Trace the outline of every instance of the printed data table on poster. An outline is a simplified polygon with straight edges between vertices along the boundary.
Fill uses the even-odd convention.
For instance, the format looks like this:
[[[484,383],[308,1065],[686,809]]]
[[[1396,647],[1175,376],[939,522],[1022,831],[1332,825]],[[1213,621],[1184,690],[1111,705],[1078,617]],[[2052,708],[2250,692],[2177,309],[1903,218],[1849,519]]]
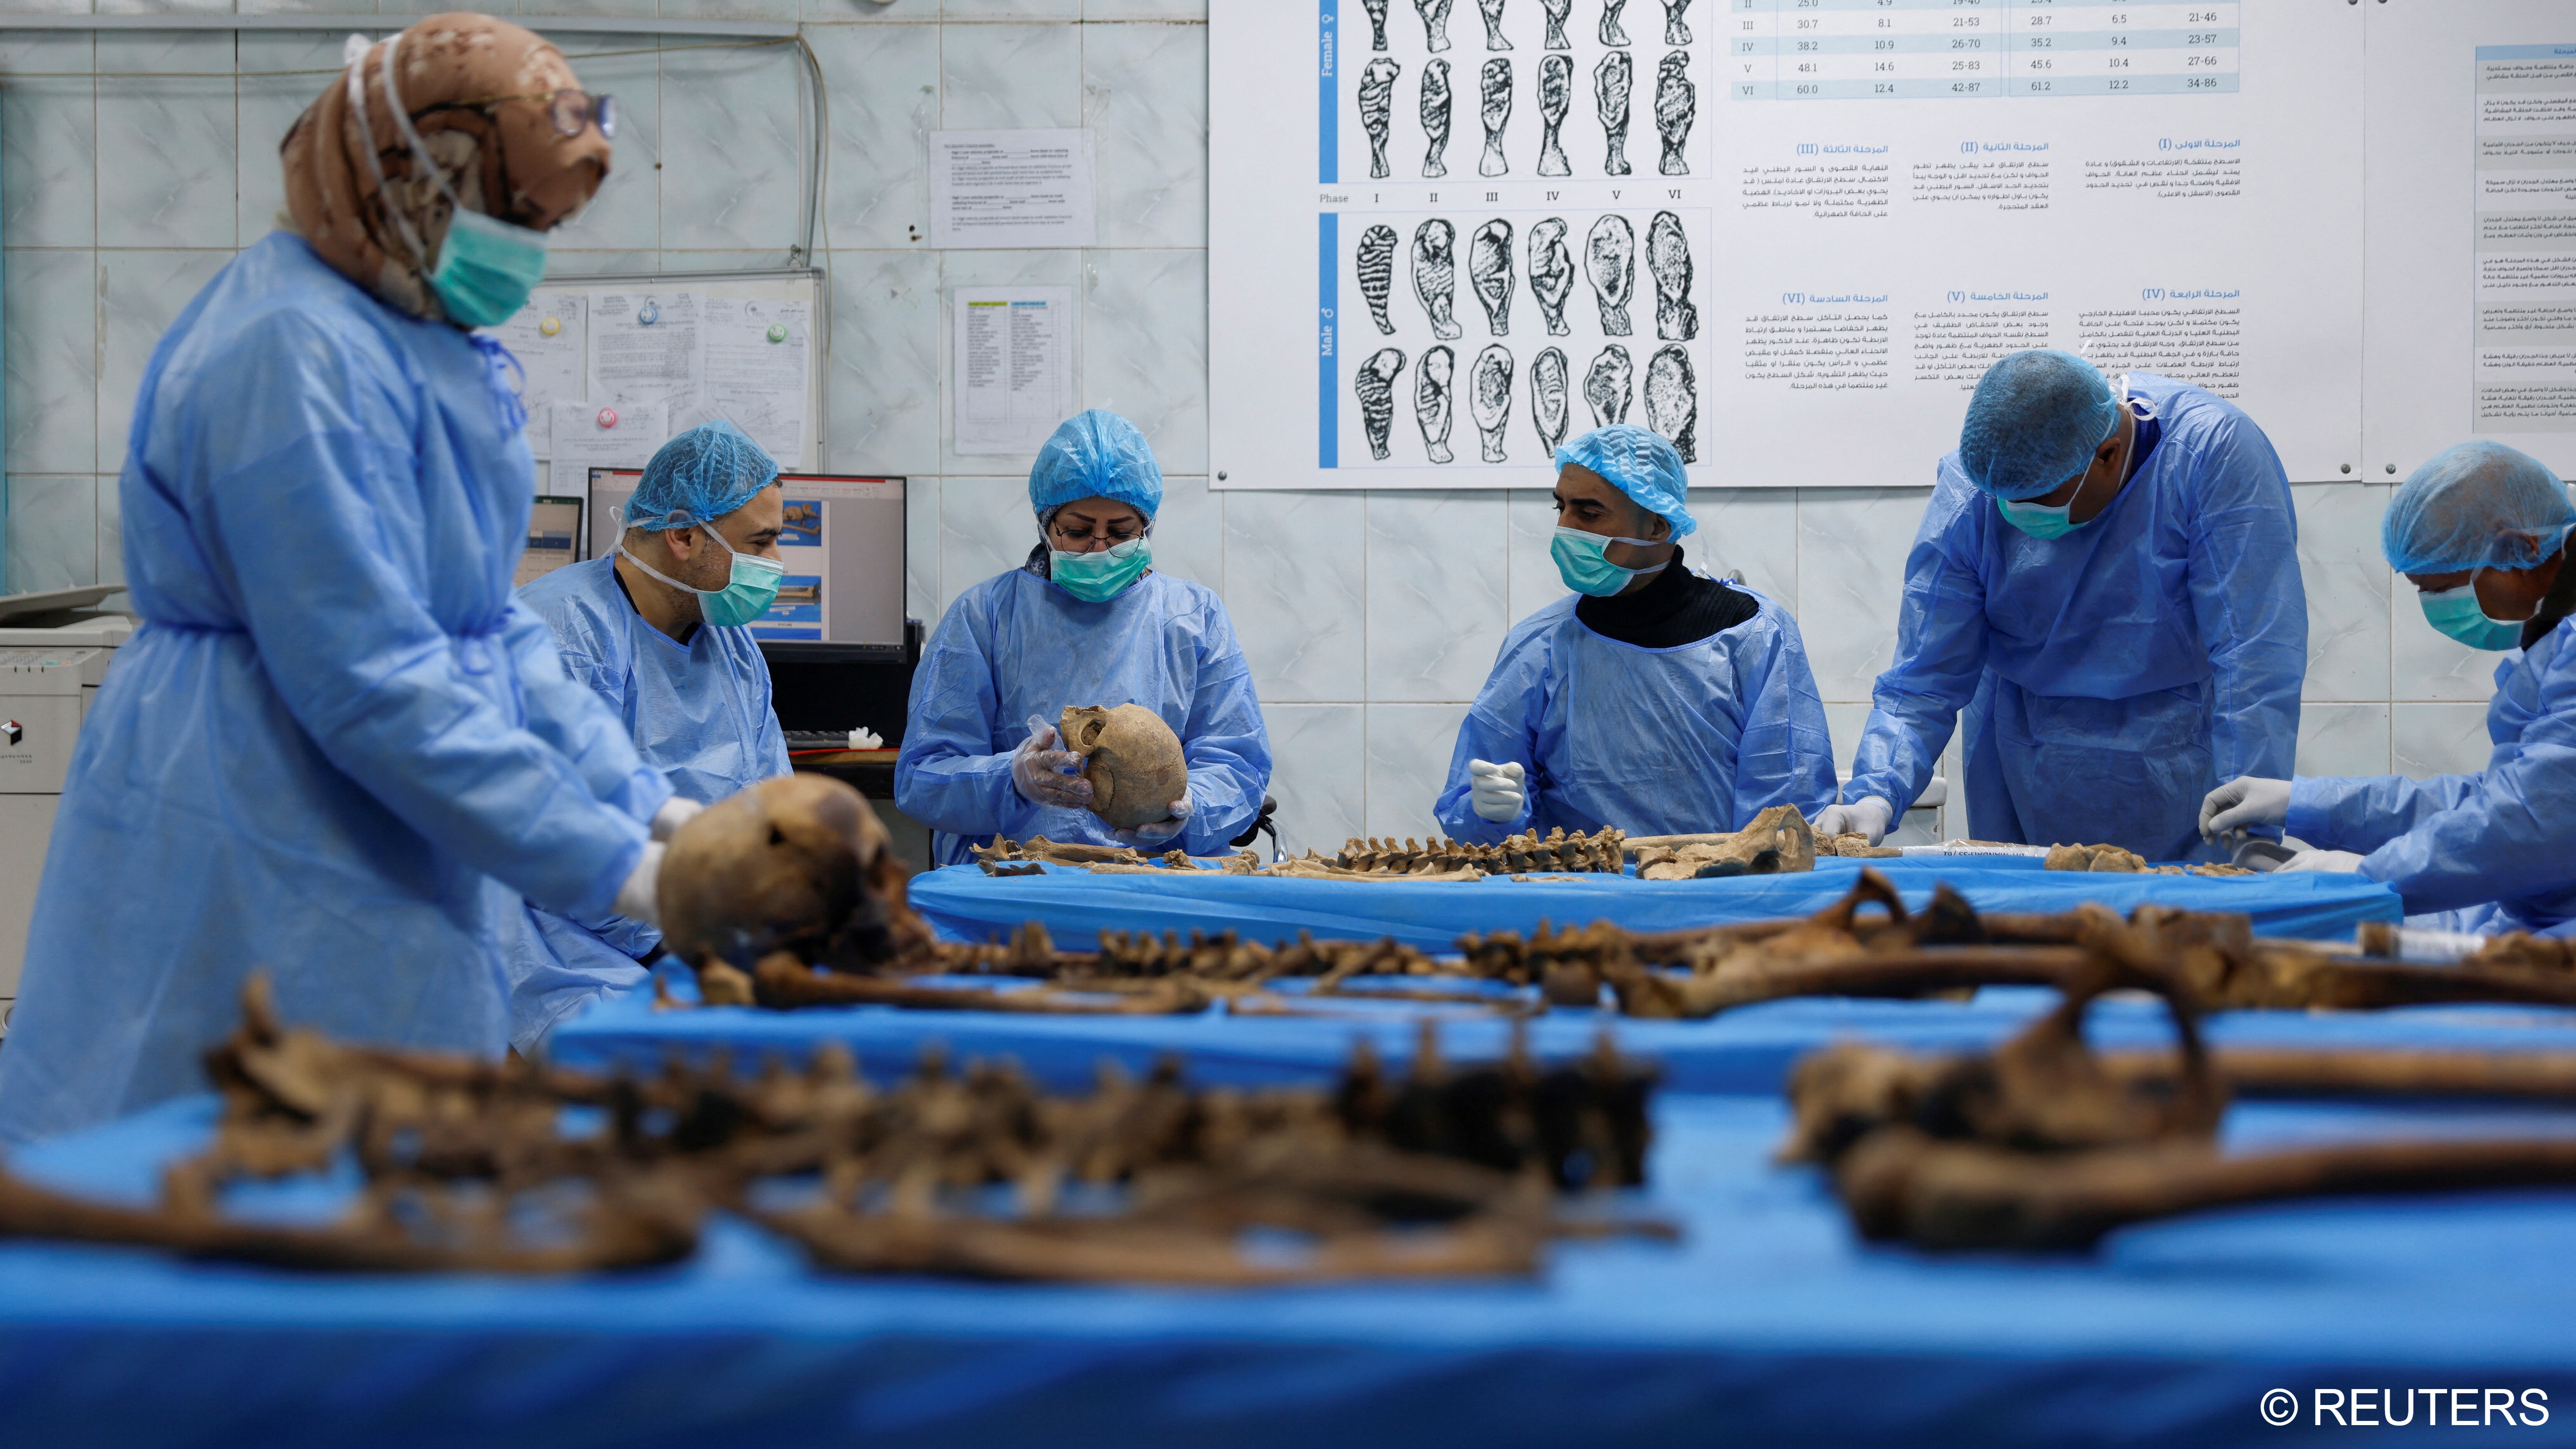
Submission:
[[[1699,486],[1928,484],[1979,375],[2007,351],[2044,346],[2079,351],[2109,372],[2177,376],[2238,402],[2266,430],[2295,480],[2352,477],[2361,443],[2361,20],[2342,0],[2229,0],[2128,6],[2013,0],[1213,0],[1211,9],[1210,466],[1218,488],[1547,487],[1559,443],[1605,422],[1643,423],[1676,443]]]

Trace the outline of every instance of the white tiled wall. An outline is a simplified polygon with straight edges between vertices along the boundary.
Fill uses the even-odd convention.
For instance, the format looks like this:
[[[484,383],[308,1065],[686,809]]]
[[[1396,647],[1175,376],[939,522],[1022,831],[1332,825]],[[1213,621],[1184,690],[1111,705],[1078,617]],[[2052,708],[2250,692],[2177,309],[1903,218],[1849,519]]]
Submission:
[[[1561,592],[1545,550],[1551,520],[1540,492],[1213,494],[1206,485],[1206,31],[1201,0],[658,0],[662,14],[801,20],[828,82],[830,167],[821,244],[832,276],[829,466],[912,476],[912,609],[931,620],[966,586],[1019,562],[1034,537],[1023,494],[1026,460],[958,456],[945,445],[946,289],[1016,283],[1071,285],[1079,301],[1077,382],[1084,402],[1130,416],[1158,448],[1170,489],[1157,531],[1159,566],[1222,591],[1253,662],[1279,764],[1273,786],[1290,842],[1331,846],[1355,832],[1425,835],[1454,729],[1509,624]],[[5,245],[9,588],[23,590],[121,578],[114,484],[133,392],[155,338],[233,249],[265,233],[281,199],[276,142],[338,64],[339,35],[302,33],[57,35],[0,31],[0,246]],[[615,173],[591,210],[556,240],[558,272],[776,264],[793,238],[799,185],[795,61],[781,49],[710,49],[634,36],[563,36],[586,85],[621,98]],[[2298,767],[2309,773],[2435,772],[2481,765],[2489,660],[2435,635],[2378,558],[2377,523],[2389,485],[2336,482],[2298,488],[2313,646]],[[1694,555],[1789,603],[1801,622],[1845,764],[1893,644],[1898,579],[1925,489],[1699,491]],[[1096,129],[1101,246],[1087,251],[930,252],[924,134],[938,128],[1078,125]],[[519,0],[494,11],[652,15],[657,0]],[[97,0],[100,10],[231,10],[220,0]],[[365,10],[366,0],[240,0],[239,10]],[[0,9],[89,9],[84,0],[7,0]]]

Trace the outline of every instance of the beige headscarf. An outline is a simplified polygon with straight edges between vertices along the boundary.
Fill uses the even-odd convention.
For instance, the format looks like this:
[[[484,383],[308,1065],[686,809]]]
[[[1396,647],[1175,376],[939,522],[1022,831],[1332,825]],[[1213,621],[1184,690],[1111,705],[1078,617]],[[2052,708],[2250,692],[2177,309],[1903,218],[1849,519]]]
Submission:
[[[555,133],[543,102],[523,99],[468,107],[432,108],[578,87],[570,66],[555,46],[522,27],[481,14],[458,12],[427,17],[398,36],[396,87],[426,149],[464,205],[520,226],[548,230],[587,203],[609,171],[610,144],[593,124],[571,139]],[[335,77],[290,130],[281,146],[289,218],[329,264],[398,310],[427,319],[445,316],[426,279],[439,253],[452,209],[445,190],[420,167],[385,97],[383,69],[390,40],[377,42],[358,61],[367,122],[384,179],[381,188],[365,157],[365,134],[350,104],[347,72]],[[416,255],[397,217],[407,220],[425,255]]]

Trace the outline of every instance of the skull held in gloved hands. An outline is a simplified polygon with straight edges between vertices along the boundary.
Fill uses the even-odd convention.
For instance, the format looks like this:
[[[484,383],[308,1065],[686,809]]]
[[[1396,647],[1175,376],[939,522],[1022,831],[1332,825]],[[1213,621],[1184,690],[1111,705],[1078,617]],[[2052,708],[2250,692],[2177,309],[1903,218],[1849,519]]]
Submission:
[[[1171,804],[1187,795],[1188,774],[1181,744],[1174,732],[1151,710],[1133,703],[1113,707],[1066,707],[1062,713],[1058,730],[1064,749],[1087,760],[1085,775],[1093,787],[1092,811],[1114,828],[1131,829],[1168,818]]]
[[[691,817],[672,837],[656,882],[666,946],[695,967],[717,960],[747,970],[763,957],[784,950],[810,964],[861,971],[928,944],[931,932],[905,901],[906,869],[893,855],[888,834],[865,799],[849,785],[821,775],[801,774],[762,780]]]

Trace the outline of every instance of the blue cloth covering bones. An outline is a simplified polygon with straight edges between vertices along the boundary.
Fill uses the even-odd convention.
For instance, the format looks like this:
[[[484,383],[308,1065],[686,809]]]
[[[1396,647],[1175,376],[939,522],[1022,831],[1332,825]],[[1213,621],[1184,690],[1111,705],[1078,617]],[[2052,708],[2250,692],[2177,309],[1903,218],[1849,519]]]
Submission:
[[[0,1140],[27,1140],[113,1117],[202,1085],[201,1052],[235,1025],[244,977],[265,968],[287,1019],[348,1039],[499,1055],[508,1037],[497,928],[519,895],[579,916],[603,914],[645,850],[647,822],[670,792],[594,695],[565,675],[545,625],[510,595],[534,491],[528,446],[494,401],[489,364],[464,331],[395,314],[320,260],[300,237],[274,232],[231,261],[186,308],[156,348],[139,391],[120,488],[126,578],[145,625],[120,652],[79,736],[46,862],[8,1049],[0,1055]]]
[[[622,719],[645,763],[664,771],[675,793],[705,805],[762,780],[791,772],[784,737],[772,706],[772,685],[765,659],[748,627],[699,625],[683,645],[642,618],[619,585],[611,556],[558,569],[521,588],[518,598],[550,626],[568,674],[595,692]],[[505,960],[511,988],[512,1045],[528,1052],[557,1024],[596,998],[638,984],[647,973],[639,962],[659,946],[658,930],[615,914],[579,920],[524,904],[505,940]]]
[[[2060,539],[2034,539],[2009,525],[1952,454],[1941,461],[1935,491],[1907,561],[1895,663],[1881,678],[1844,800],[1878,796],[1903,809],[1923,791],[1964,706],[1969,712],[1965,789],[1971,832],[1996,841],[2117,843],[2158,861],[2212,856],[2196,830],[2199,805],[2210,788],[2239,775],[2290,777],[2306,658],[2306,610],[2296,554],[2296,525],[2283,468],[2268,441],[2243,411],[2201,389],[2150,374],[2129,375],[2129,396],[2161,419],[2161,438],[2103,513]]]

